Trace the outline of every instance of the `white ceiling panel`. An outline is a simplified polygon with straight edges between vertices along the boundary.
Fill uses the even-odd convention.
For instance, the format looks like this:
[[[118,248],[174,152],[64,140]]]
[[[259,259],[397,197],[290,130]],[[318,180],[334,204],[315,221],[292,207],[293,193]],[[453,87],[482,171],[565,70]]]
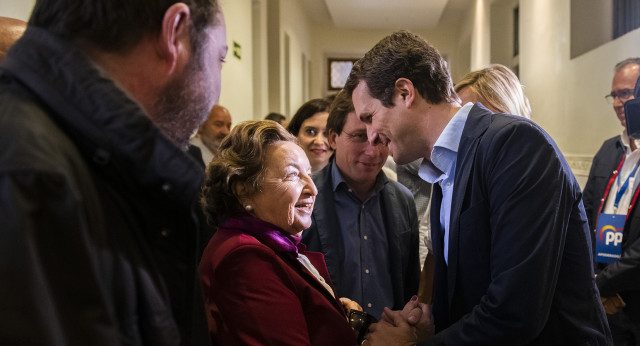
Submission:
[[[431,28],[437,25],[447,4],[448,0],[325,0],[327,8],[335,26],[349,28]]]

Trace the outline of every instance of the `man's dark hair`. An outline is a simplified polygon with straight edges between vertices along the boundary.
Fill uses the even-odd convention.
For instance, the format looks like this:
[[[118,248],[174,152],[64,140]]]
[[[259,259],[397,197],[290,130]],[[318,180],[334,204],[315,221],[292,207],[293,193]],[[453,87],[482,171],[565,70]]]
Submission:
[[[439,104],[443,102],[454,102],[459,100],[454,90],[447,64],[435,48],[426,41],[418,36],[406,31],[398,31],[384,38],[379,42],[358,61],[354,64],[344,88],[350,97],[360,81],[364,80],[372,97],[381,101],[382,105],[386,107],[393,107],[393,98],[396,81],[400,78],[405,78],[411,81],[418,92],[426,101],[432,104]]]
[[[265,116],[265,120],[270,120],[280,123],[285,120],[286,120],[286,118],[283,114],[272,112]]]
[[[306,102],[299,108],[291,120],[287,127],[288,131],[295,136],[297,137],[303,122],[317,113],[322,112],[327,112],[330,104],[326,99],[321,98],[317,98]]]
[[[127,51],[141,41],[145,35],[152,35],[161,32],[161,24],[166,11],[175,3],[181,2],[189,6],[191,14],[191,21],[190,30],[194,30],[191,36],[192,49],[196,52],[204,38],[204,28],[208,25],[215,25],[214,21],[218,8],[218,0],[186,0],[182,1],[170,0],[36,0],[28,25],[42,28],[71,42],[85,44],[107,52],[123,53]]]
[[[351,113],[355,111],[351,97],[344,91],[342,91],[336,95],[334,100],[329,110],[329,115],[327,121],[327,130],[333,131],[338,135],[340,135],[347,120],[347,116]]]

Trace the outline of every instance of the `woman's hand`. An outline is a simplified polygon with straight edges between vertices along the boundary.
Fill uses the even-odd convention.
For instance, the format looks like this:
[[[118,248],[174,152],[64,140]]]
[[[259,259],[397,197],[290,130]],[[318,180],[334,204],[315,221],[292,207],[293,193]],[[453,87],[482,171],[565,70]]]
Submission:
[[[363,311],[363,308],[356,302],[348,298],[343,297],[339,298],[339,299],[342,304],[344,309],[345,309],[347,317],[347,319],[349,315],[351,310]]]

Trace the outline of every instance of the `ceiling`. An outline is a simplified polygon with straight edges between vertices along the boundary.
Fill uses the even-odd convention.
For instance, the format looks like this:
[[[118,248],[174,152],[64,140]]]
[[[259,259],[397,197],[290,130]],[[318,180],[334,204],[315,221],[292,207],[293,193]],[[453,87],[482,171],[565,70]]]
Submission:
[[[337,27],[365,29],[397,29],[401,28],[412,29],[429,29],[439,26],[455,25],[463,20],[465,12],[472,0],[341,0],[300,0],[310,20],[318,23],[331,24]]]

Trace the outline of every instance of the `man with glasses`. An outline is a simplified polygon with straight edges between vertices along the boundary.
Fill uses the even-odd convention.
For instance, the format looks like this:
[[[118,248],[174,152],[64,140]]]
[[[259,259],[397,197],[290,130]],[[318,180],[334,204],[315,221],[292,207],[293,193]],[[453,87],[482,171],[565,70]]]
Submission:
[[[627,58],[616,65],[610,94],[605,97],[613,106],[619,120],[624,129],[621,134],[606,140],[594,158],[589,177],[583,193],[584,203],[590,227],[593,232],[597,276],[596,280],[608,318],[615,345],[640,345],[640,262],[640,213],[636,207],[636,202],[639,192],[638,166],[640,165],[640,139],[630,138],[627,134],[624,107],[624,103],[634,98],[634,89],[640,73],[640,58]]]
[[[328,269],[339,296],[349,298],[361,304],[365,311],[379,319],[385,306],[398,310],[417,293],[419,278],[418,225],[416,209],[411,192],[400,184],[389,180],[381,170],[390,152],[385,145],[368,143],[366,127],[356,116],[350,97],[340,92],[332,105],[327,123],[330,145],[335,153],[326,167],[315,174],[313,178],[318,190],[310,228],[304,231],[302,241],[309,251],[318,251],[324,254]]]

